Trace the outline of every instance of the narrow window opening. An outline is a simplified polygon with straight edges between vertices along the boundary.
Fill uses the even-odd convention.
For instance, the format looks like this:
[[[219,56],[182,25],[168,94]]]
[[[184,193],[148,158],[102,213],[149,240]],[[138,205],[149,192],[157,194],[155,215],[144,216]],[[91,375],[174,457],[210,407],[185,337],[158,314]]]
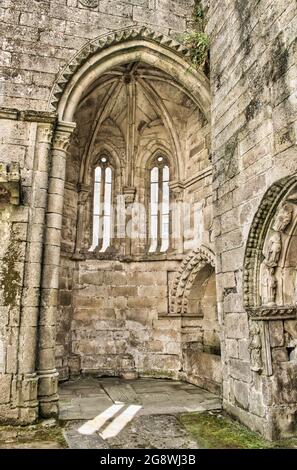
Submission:
[[[149,253],[154,253],[158,252],[165,253],[169,248],[169,235],[170,213],[169,179],[170,175],[169,167],[166,162],[163,156],[158,156],[150,173],[150,242]]]
[[[112,169],[109,164],[109,160],[107,156],[102,156],[99,161],[99,162],[94,171],[94,184],[93,207],[93,224],[92,243],[89,251],[93,252],[96,248],[101,253],[105,252],[109,248],[111,243],[112,221],[112,178],[113,176]]]

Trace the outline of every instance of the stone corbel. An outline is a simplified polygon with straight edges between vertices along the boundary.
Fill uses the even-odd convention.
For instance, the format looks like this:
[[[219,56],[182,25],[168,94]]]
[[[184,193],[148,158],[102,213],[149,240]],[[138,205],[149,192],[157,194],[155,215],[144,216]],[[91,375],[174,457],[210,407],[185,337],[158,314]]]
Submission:
[[[18,163],[13,163],[9,164],[0,162],[0,204],[7,203],[5,204],[20,205],[21,186],[20,169]]]
[[[177,202],[181,202],[183,201],[184,193],[184,185],[179,181],[173,181],[169,183],[169,188],[172,195],[176,203]]]

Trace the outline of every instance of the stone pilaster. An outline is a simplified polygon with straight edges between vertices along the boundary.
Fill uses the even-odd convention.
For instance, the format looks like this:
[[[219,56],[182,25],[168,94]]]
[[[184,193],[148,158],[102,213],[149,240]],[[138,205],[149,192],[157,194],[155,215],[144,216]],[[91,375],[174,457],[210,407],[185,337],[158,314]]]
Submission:
[[[55,340],[56,316],[58,296],[60,252],[63,204],[67,151],[69,146],[72,133],[75,127],[75,123],[70,123],[60,122],[57,127],[54,136],[51,159],[52,157],[49,182],[46,218],[46,225],[43,264],[41,299],[39,322],[38,347],[38,375],[39,379],[38,390],[38,394],[40,413],[41,417],[47,417],[56,416],[58,412],[58,396],[57,392],[58,382],[58,375],[55,365]]]

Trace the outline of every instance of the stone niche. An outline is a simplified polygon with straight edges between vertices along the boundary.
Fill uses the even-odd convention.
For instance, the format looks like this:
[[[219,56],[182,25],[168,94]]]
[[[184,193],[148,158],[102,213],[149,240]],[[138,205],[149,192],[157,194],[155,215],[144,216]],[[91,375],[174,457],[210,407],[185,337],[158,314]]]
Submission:
[[[19,205],[20,201],[20,171],[18,163],[13,163],[9,164],[0,162],[0,204],[6,204]]]
[[[171,303],[171,312],[181,315],[182,372],[184,379],[213,392],[220,393],[222,380],[220,333],[220,325],[218,320],[216,286],[214,262],[210,251],[198,249],[189,255],[182,264],[176,278],[173,288],[173,293]]]

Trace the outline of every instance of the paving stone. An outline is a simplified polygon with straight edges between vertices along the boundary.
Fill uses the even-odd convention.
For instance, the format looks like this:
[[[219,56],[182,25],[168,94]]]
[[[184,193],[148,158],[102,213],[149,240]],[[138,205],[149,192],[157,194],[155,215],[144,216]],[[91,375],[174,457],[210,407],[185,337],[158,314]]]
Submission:
[[[153,448],[157,449],[182,448],[197,448],[197,444],[190,438],[175,416],[180,413],[190,411],[221,410],[221,400],[213,394],[204,391],[193,385],[180,382],[166,381],[155,379],[124,380],[112,379],[97,379],[93,382],[94,390],[98,390],[98,385],[105,391],[107,400],[106,402],[90,393],[90,397],[77,398],[77,392],[75,387],[71,387],[73,397],[70,403],[61,401],[60,416],[66,423],[64,434],[69,447],[82,449],[93,448]],[[78,430],[85,422],[97,416],[112,404],[111,395],[116,403],[120,397],[127,400],[131,397],[131,402],[125,401],[128,405],[139,403],[142,407],[132,421],[122,429],[116,437],[105,440],[101,438],[100,434],[114,418],[108,421],[96,432],[89,436],[81,435]],[[76,387],[81,390],[80,381],[76,381]],[[127,406],[118,412],[119,416]],[[183,386],[187,390],[182,390]]]

